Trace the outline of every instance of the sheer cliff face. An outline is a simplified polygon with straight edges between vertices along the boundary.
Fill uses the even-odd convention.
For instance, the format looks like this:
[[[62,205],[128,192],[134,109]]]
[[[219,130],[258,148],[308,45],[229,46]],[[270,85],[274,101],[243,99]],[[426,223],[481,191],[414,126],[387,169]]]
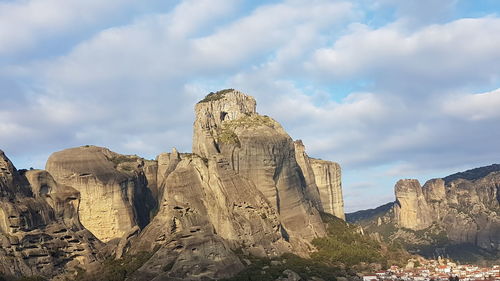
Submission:
[[[286,231],[292,235],[307,240],[324,235],[325,230],[320,218],[318,211],[307,197],[304,177],[296,160],[295,155],[294,144],[291,138],[277,122],[269,117],[258,115],[255,110],[255,100],[251,97],[236,91],[231,91],[227,93],[217,93],[196,104],[196,117],[194,125],[193,152],[203,157],[210,158],[215,156],[224,158],[233,170],[241,176],[251,181],[277,211]]]
[[[119,238],[126,234],[136,226],[144,227],[148,223],[150,204],[153,200],[151,192],[147,187],[147,180],[143,169],[144,163],[141,159],[120,155],[104,148],[92,146],[85,146],[65,150],[52,154],[47,161],[46,169],[58,182],[72,187],[80,193],[80,203],[78,211],[82,224],[102,241],[106,242],[112,239]]]
[[[137,238],[131,240],[131,252],[158,249],[150,260],[133,275],[130,280],[151,280],[156,276],[161,279],[196,280],[204,277],[217,279],[231,276],[244,267],[233,251],[237,249],[262,257],[273,257],[290,251],[305,256],[311,251],[310,239],[324,235],[325,230],[316,207],[321,208],[319,191],[314,183],[308,185],[297,160],[293,141],[277,122],[266,116],[258,115],[255,111],[255,99],[236,91],[227,91],[210,95],[195,106],[196,116],[194,125],[193,154],[166,153],[159,155],[157,179],[159,194],[159,212]],[[164,264],[172,265],[171,270],[163,271]],[[313,171],[310,167],[308,178],[314,178]]]
[[[477,257],[479,252],[482,258],[497,259],[500,252],[500,176],[499,165],[491,165],[456,174],[440,179],[434,179],[427,181],[422,188],[417,180],[399,180],[395,187],[396,202],[390,206],[385,206],[378,211],[374,210],[361,211],[356,214],[358,218],[356,222],[362,224],[365,229],[372,232],[377,232],[389,240],[403,243],[420,250],[420,254],[432,256],[444,254],[430,251],[428,249],[452,249],[445,254],[457,254],[453,258],[460,259],[467,257]]]
[[[59,184],[45,171],[36,170],[26,171],[22,174],[18,172],[7,157],[0,151],[0,249],[0,272],[16,275],[39,275],[52,276],[66,272],[75,271],[76,266],[83,267],[96,261],[96,248],[100,244],[91,233],[84,229],[79,221],[77,210],[79,202],[79,193],[73,188]]]
[[[294,142],[295,148],[296,159],[303,173],[306,186],[306,197],[308,197],[318,210],[328,213],[345,220],[344,207],[341,183],[341,171],[339,163],[311,158],[305,153],[305,148],[301,140],[299,140]]]
[[[449,238],[455,241],[470,243],[474,244],[484,249],[500,251],[500,198],[499,194],[500,188],[500,172],[494,172],[485,177],[471,181],[463,179],[458,179],[453,181],[446,186],[447,192],[446,202],[448,206],[443,213],[442,221],[447,231]]]
[[[337,217],[345,220],[344,206],[341,181],[341,169],[339,163],[316,159],[311,159],[311,165],[320,194],[321,203],[324,211]]]
[[[429,227],[432,223],[431,213],[424,196],[422,189],[418,180],[399,180],[395,187],[395,194],[397,199],[394,208],[396,221],[399,226],[410,229],[417,230],[423,229]]]
[[[134,156],[121,155],[102,147],[86,146],[63,150],[52,154],[46,164],[46,171],[34,170],[19,174],[0,150],[0,271],[18,274],[42,274],[49,277],[73,270],[77,266],[84,268],[95,261],[97,252],[121,258],[124,254],[151,251],[152,257],[127,280],[192,280],[219,279],[232,276],[244,268],[235,250],[261,257],[274,257],[289,252],[307,257],[313,249],[310,240],[325,235],[325,227],[320,218],[320,210],[344,218],[339,166],[335,163],[309,158],[302,144],[298,146],[274,119],[256,114],[256,103],[253,98],[232,89],[210,94],[196,105],[193,141],[193,153],[162,153],[153,161]]]
[[[483,178],[471,181],[463,179],[452,180],[447,186],[443,179],[434,179],[427,182],[422,188],[416,180],[401,180],[396,185],[396,195],[397,201],[394,207],[396,221],[399,226],[415,230],[420,230],[428,228],[433,224],[444,229],[449,239],[457,243],[469,243],[487,250],[500,250],[500,224],[498,192],[500,184],[500,172],[494,172]]]
[[[217,137],[220,133],[223,121],[234,120],[247,116],[256,114],[256,102],[254,98],[237,91],[220,92],[209,95],[195,106],[196,118],[194,125],[193,144],[192,152],[206,158],[219,152],[217,145]]]

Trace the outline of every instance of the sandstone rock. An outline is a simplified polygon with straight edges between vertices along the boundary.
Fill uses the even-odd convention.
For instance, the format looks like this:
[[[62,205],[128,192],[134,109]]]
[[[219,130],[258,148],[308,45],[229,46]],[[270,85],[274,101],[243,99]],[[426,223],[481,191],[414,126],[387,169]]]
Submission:
[[[301,170],[305,183],[305,195],[311,202],[319,211],[325,211],[320,197],[320,193],[317,185],[315,175],[311,166],[311,160],[305,151],[305,147],[300,139],[296,141],[294,141],[295,157],[298,164]]]
[[[222,121],[235,120],[256,113],[256,104],[255,99],[238,91],[232,90],[224,90],[216,93],[210,94],[203,100],[197,103],[195,107],[196,117],[194,124],[193,145],[192,152],[206,158],[219,152],[216,141],[216,137],[223,137],[219,131],[222,127]]]
[[[2,191],[0,198],[0,240],[3,244],[0,248],[0,272],[16,275],[42,275],[50,278],[76,270],[76,267],[83,267],[97,261],[96,252],[100,244],[93,235],[82,227],[78,219],[77,208],[79,200],[79,193],[70,187],[59,185],[46,171],[32,170],[20,174],[5,155],[0,150],[0,187]]]
[[[432,217],[430,209],[427,204],[420,183],[416,180],[406,179],[408,180],[400,180],[396,183],[395,190],[396,199],[395,212],[396,220],[399,226],[414,230],[420,230],[429,227],[432,223]]]
[[[428,245],[437,244],[442,245],[439,250],[441,255],[448,245],[467,245],[460,256],[471,255],[468,250],[472,244],[478,251],[490,257],[498,256],[500,252],[500,198],[499,194],[500,178],[499,165],[491,165],[486,167],[478,168],[449,176],[442,179],[434,179],[427,181],[421,189],[417,180],[400,180],[395,187],[397,203],[386,205],[382,208],[357,213],[355,217],[369,229],[390,228],[389,224],[395,224],[398,228],[387,238],[392,241],[396,240],[415,245]],[[403,229],[420,230],[418,233]],[[427,253],[432,255],[437,253]]]
[[[204,158],[219,156],[224,157],[235,172],[253,182],[277,211],[285,229],[291,237],[308,240],[325,234],[325,230],[320,218],[318,211],[305,195],[304,177],[296,160],[294,146],[292,139],[276,121],[266,116],[258,115],[255,111],[255,99],[235,90],[229,90],[214,94],[216,98],[208,97],[196,105],[196,112],[195,127],[193,139],[193,152]]]
[[[135,226],[144,227],[149,221],[149,212],[154,206],[153,197],[147,186],[147,180],[142,169],[144,165],[143,161],[137,157],[120,155],[105,148],[90,146],[84,146],[65,150],[51,154],[47,162],[46,170],[59,182],[65,185],[71,186],[80,192],[81,201],[78,210],[82,224],[102,241],[106,242],[115,238],[120,238],[127,233]]]
[[[157,174],[157,182],[159,191],[158,192],[158,200],[163,197],[163,191],[162,187],[164,186],[164,182],[170,173],[172,173],[175,169],[180,160],[181,160],[180,155],[177,150],[173,148],[171,153],[163,153],[157,156],[158,169]]]
[[[311,158],[305,153],[305,148],[301,140],[299,140],[294,142],[295,147],[296,159],[300,167],[305,179],[306,190],[305,194],[318,210],[331,214],[345,220],[344,207],[341,183],[341,172],[340,165],[334,162]]]
[[[425,198],[428,205],[431,210],[432,221],[438,221],[444,218],[448,212],[448,208],[447,206],[448,202],[446,197],[445,182],[441,179],[433,179],[426,182],[422,188],[424,193]]]
[[[320,194],[321,201],[324,211],[337,217],[345,220],[344,206],[341,179],[341,169],[339,163],[310,158],[311,165]]]
[[[32,170],[24,172],[27,179],[35,196],[43,199],[51,206],[55,213],[56,218],[63,220],[67,226],[75,226],[79,228],[83,228],[80,222],[78,211],[80,199],[80,193],[75,189],[69,186],[66,186],[56,183],[52,176],[47,171],[41,170]]]
[[[158,188],[161,194],[158,214],[131,244],[130,252],[135,253],[144,250],[156,251],[152,258],[133,275],[129,280],[198,280],[202,278],[215,279],[232,276],[243,268],[243,264],[233,252],[240,248],[244,253],[264,257],[274,257],[290,251],[306,256],[311,249],[309,241],[326,233],[318,212],[314,205],[319,203],[319,192],[316,190],[316,203],[311,202],[313,195],[309,197],[304,177],[295,157],[294,143],[279,124],[267,116],[258,115],[255,111],[255,99],[236,91],[227,91],[209,96],[196,105],[196,117],[193,140],[193,154],[180,154],[175,150],[171,153],[163,153],[158,156]]]

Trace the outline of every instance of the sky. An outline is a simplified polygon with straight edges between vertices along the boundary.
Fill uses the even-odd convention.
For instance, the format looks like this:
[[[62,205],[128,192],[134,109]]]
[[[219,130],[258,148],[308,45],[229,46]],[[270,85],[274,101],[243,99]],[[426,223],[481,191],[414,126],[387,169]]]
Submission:
[[[400,178],[417,178],[422,184],[429,179],[472,168],[500,162],[500,0],[363,0],[345,1],[323,0],[258,1],[228,0],[191,0],[177,1],[153,0],[0,0],[0,147],[18,168],[43,168],[50,153],[67,148],[90,144],[104,146],[122,154],[136,154],[149,159],[174,147],[183,152],[190,152],[194,104],[209,92],[227,88],[235,88],[256,98],[258,112],[272,117],[282,124],[293,139],[302,139],[310,156],[338,162],[342,165],[346,212],[375,207],[394,200],[394,184]]]

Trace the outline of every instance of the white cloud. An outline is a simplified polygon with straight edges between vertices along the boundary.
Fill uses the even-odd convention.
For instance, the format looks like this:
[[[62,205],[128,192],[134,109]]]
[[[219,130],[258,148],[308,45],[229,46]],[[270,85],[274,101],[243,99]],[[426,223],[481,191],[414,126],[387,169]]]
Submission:
[[[339,80],[366,77],[376,80],[377,86],[383,87],[387,89],[400,91],[396,94],[414,93],[415,88],[420,92],[442,90],[448,87],[458,87],[466,85],[488,84],[500,80],[500,36],[500,18],[479,18],[477,19],[463,19],[440,25],[431,25],[410,33],[400,29],[397,23],[377,29],[372,29],[364,24],[356,24],[351,27],[352,32],[342,37],[334,43],[331,48],[322,48],[316,51],[311,61],[306,63],[306,67],[315,73],[321,75],[327,79]]]
[[[96,0],[76,1],[46,0],[33,0],[21,1],[16,1],[0,2],[0,54],[6,54],[18,52],[24,49],[34,48],[39,41],[61,33],[72,32],[94,25],[101,21],[105,21],[111,17],[115,16],[133,4],[137,6],[132,0],[118,0],[100,1]]]
[[[25,155],[46,155],[53,151],[77,145],[92,144],[107,146],[118,152],[137,154],[150,158],[175,146],[182,151],[190,151],[194,103],[206,93],[226,87],[237,88],[257,98],[259,112],[278,119],[293,138],[304,139],[309,155],[341,162],[346,176],[346,199],[352,211],[355,201],[375,197],[371,192],[357,194],[348,190],[369,182],[385,190],[374,192],[392,196],[393,177],[410,173],[419,173],[459,166],[467,161],[469,167],[500,158],[497,124],[498,90],[478,95],[449,96],[451,92],[474,93],[478,84],[483,89],[498,88],[500,69],[500,20],[496,17],[459,20],[443,24],[425,25],[422,17],[411,26],[409,18],[417,19],[420,10],[409,16],[401,6],[397,21],[379,28],[369,26],[358,7],[346,1],[306,1],[292,0],[259,5],[253,10],[242,8],[250,4],[228,0],[184,0],[167,12],[151,10],[149,14],[132,14],[120,25],[99,24],[109,16],[140,4],[132,0],[113,12],[116,2],[57,2],[53,0],[32,0],[3,5],[10,15],[1,18],[0,36],[15,36],[12,26],[19,25],[19,37],[0,47],[0,53],[8,54],[33,47],[53,36],[69,33],[83,37],[72,47],[35,60],[26,58],[15,65],[0,64],[0,92],[2,99],[0,114],[0,146],[20,159],[32,159]],[[23,18],[33,12],[33,3],[49,3],[33,18]],[[66,7],[65,15],[50,15],[49,7]],[[96,33],[79,34],[80,28],[96,27]],[[445,11],[450,1],[442,1],[437,10]],[[359,80],[368,81],[341,89],[343,85]],[[99,8],[94,19],[84,16]],[[365,201],[357,207],[368,207]]]
[[[443,105],[444,112],[456,117],[468,120],[478,121],[500,117],[500,88],[490,92],[457,96],[451,96]]]

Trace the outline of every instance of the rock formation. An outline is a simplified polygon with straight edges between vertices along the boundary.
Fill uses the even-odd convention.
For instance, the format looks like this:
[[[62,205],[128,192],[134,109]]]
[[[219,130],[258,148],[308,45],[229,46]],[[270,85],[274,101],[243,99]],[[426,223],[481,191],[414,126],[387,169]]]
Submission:
[[[341,169],[338,163],[317,159],[311,158],[311,166],[315,177],[315,181],[319,189],[322,206],[325,212],[345,220],[344,206],[341,181]]]
[[[493,165],[459,173],[440,179],[434,179],[427,181],[422,188],[417,180],[399,180],[395,187],[396,203],[376,211],[358,212],[352,216],[347,216],[355,219],[349,221],[361,223],[368,231],[380,233],[388,239],[405,243],[425,254],[428,245],[433,245],[430,250],[451,248],[456,254],[458,259],[468,256],[472,256],[478,254],[488,258],[497,259],[500,253],[500,165]],[[474,251],[464,254],[459,254],[464,251]],[[432,256],[436,252],[427,252]]]
[[[58,183],[45,171],[35,170],[18,172],[2,151],[0,152],[0,272],[16,275],[38,275],[53,276],[67,272],[75,271],[77,267],[83,267],[97,261],[96,249],[100,244],[94,236],[81,225],[78,216],[79,194],[75,189]]]
[[[105,148],[90,146],[84,146],[53,153],[49,158],[45,168],[58,182],[75,188],[80,194],[80,203],[78,211],[82,224],[104,243],[114,238],[120,238],[136,226],[143,227],[149,222],[149,211],[153,208],[154,202],[151,191],[147,187],[147,179],[143,170],[144,160],[137,157],[120,155]]]
[[[158,213],[150,223],[133,243],[130,252],[138,252],[142,249],[157,250],[151,259],[132,276],[130,280],[150,280],[155,277],[176,280],[196,280],[202,278],[222,278],[230,276],[242,269],[243,265],[233,252],[237,249],[262,257],[274,257],[290,251],[306,256],[311,249],[309,241],[326,233],[317,208],[321,206],[318,190],[314,183],[308,187],[301,169],[295,158],[296,154],[293,141],[278,123],[269,117],[258,115],[255,110],[256,103],[253,98],[233,90],[210,94],[196,105],[193,141],[193,154],[163,153],[158,158],[158,185],[160,192]],[[309,190],[310,186],[315,188],[315,196]],[[163,268],[165,264],[170,265],[167,272]]]
[[[395,186],[396,202],[394,207],[395,213],[395,218],[398,225],[402,227],[414,230],[420,230],[429,227],[432,223],[432,216],[424,196],[422,189],[418,180],[399,180]]]
[[[154,160],[146,160],[137,156],[118,154],[105,148],[87,145],[52,153],[46,164],[46,171],[36,170],[19,174],[2,153],[0,164],[0,236],[3,246],[0,250],[0,257],[15,257],[11,260],[0,260],[0,271],[18,274],[40,274],[50,277],[91,264],[101,255],[118,258],[149,252],[151,256],[128,280],[209,280],[231,277],[246,267],[236,253],[240,252],[259,257],[275,257],[290,252],[307,257],[314,248],[310,241],[326,234],[325,226],[321,219],[320,211],[328,212],[340,218],[344,218],[339,164],[308,157],[302,142],[294,142],[277,121],[267,116],[258,115],[254,98],[231,89],[210,94],[196,105],[193,140],[193,153],[180,153],[174,148],[171,153],[162,153]]]
[[[341,172],[340,165],[334,162],[311,158],[305,153],[305,148],[301,140],[299,140],[294,142],[295,146],[296,158],[304,176],[306,187],[306,196],[311,200],[318,210],[328,213],[345,220],[344,207],[341,183]]]
[[[257,114],[255,110],[256,103],[253,98],[237,91],[230,90],[226,92],[214,93],[197,104],[195,108],[196,116],[194,125],[193,148],[194,153],[206,158],[217,156],[223,157],[234,171],[252,182],[277,211],[287,232],[296,233],[298,237],[309,239],[323,235],[325,231],[318,212],[306,197],[303,176],[295,158],[295,153],[293,141],[280,125],[270,117]]]

